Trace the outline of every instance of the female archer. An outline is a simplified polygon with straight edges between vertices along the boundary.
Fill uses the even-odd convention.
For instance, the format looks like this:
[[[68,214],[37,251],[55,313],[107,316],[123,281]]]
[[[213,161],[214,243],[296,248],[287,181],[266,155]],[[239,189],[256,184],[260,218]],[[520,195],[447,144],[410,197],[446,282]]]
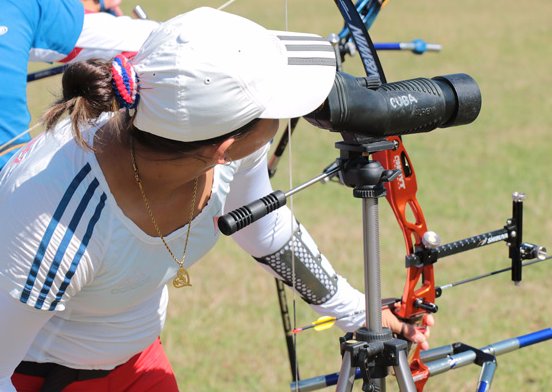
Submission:
[[[0,238],[0,319],[1,327],[0,390],[44,390],[177,391],[177,383],[159,340],[168,302],[168,283],[180,289],[193,283],[192,267],[215,243],[219,234],[214,222],[222,214],[271,192],[266,159],[268,145],[278,128],[278,119],[303,116],[322,103],[331,89],[335,74],[335,54],[327,41],[313,34],[270,31],[240,16],[202,7],[167,21],[154,30],[132,61],[118,55],[112,62],[94,60],[73,63],[63,74],[63,95],[43,116],[48,131],[15,156],[0,174],[0,218],[3,223]],[[269,272],[291,286],[320,314],[338,317],[364,309],[364,296],[336,273],[308,233],[287,208],[282,208],[233,235],[236,242]],[[363,325],[364,315],[338,320],[339,327],[350,332]],[[386,310],[383,322],[399,334],[404,325]],[[428,335],[407,327],[409,338],[424,344]]]

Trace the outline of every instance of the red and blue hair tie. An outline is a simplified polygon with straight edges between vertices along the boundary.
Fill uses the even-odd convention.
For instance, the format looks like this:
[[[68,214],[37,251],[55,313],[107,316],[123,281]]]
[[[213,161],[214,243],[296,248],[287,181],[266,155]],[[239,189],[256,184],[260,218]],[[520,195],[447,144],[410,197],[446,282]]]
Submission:
[[[121,108],[131,109],[135,109],[139,101],[139,79],[133,67],[128,58],[123,55],[117,55],[112,62],[112,85],[116,99]]]

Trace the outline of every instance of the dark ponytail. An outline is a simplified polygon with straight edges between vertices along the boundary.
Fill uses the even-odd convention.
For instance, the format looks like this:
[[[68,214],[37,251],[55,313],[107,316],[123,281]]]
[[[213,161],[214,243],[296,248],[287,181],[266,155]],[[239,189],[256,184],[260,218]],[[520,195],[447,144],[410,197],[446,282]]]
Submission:
[[[62,98],[56,101],[43,115],[42,120],[48,131],[57,124],[65,112],[69,114],[75,139],[79,145],[85,148],[91,148],[82,137],[80,126],[93,123],[102,113],[119,111],[119,109],[112,86],[111,61],[104,61],[96,59],[72,63],[64,72],[62,79]]]

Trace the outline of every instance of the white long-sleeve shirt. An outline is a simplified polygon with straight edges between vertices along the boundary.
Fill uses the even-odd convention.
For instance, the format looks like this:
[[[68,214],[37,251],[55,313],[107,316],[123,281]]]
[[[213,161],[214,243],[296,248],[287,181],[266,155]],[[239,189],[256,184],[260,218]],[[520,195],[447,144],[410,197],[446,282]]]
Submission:
[[[122,52],[137,52],[152,30],[160,24],[156,21],[135,19],[125,16],[114,16],[104,12],[98,13],[86,13],[84,17],[83,26],[74,48],[69,54],[63,54],[56,51],[39,48],[31,48],[29,61],[38,62],[67,62],[80,61],[92,58],[109,59]]]
[[[175,276],[178,266],[169,255],[160,238],[149,236],[131,221],[117,205],[93,152],[84,150],[73,141],[69,122],[64,121],[53,132],[39,136],[15,156],[0,174],[0,220],[9,224],[0,225],[0,322],[5,328],[0,336],[3,354],[0,358],[0,380],[9,376],[20,361],[53,362],[74,368],[91,369],[110,369],[126,361],[149,345],[160,333],[165,320],[168,295],[166,284]],[[268,177],[265,147],[245,158],[227,165],[216,166],[210,199],[199,215],[194,218],[187,251],[186,268],[191,266],[213,247],[219,235],[216,218],[229,210],[264,196],[272,191]],[[274,253],[290,240],[294,228],[291,210],[283,207],[234,235],[237,242],[251,255],[260,256]],[[339,278],[337,293],[325,303],[312,307],[321,314],[339,316],[364,308],[364,296],[349,285],[343,278]],[[181,254],[187,229],[186,225],[166,236],[166,241],[175,254]],[[340,324],[343,329],[355,330],[365,318],[361,315]],[[85,132],[91,144],[97,127],[91,127]]]

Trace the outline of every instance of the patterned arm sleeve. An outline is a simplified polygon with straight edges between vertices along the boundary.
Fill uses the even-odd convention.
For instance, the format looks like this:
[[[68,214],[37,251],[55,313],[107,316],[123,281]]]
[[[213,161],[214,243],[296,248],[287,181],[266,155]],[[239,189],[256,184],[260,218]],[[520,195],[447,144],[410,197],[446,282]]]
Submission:
[[[360,327],[365,319],[364,312],[365,303],[363,294],[351,286],[345,279],[335,272],[331,264],[319,250],[305,227],[298,222],[287,207],[282,207],[236,233],[232,236],[239,245],[256,259],[265,270],[295,289],[302,298],[319,314],[336,317],[352,314],[355,315],[338,320],[336,324],[345,331],[353,331]],[[267,167],[266,150],[263,155],[258,154],[248,158],[241,166],[232,183],[228,201],[227,211],[241,206],[272,192]]]

